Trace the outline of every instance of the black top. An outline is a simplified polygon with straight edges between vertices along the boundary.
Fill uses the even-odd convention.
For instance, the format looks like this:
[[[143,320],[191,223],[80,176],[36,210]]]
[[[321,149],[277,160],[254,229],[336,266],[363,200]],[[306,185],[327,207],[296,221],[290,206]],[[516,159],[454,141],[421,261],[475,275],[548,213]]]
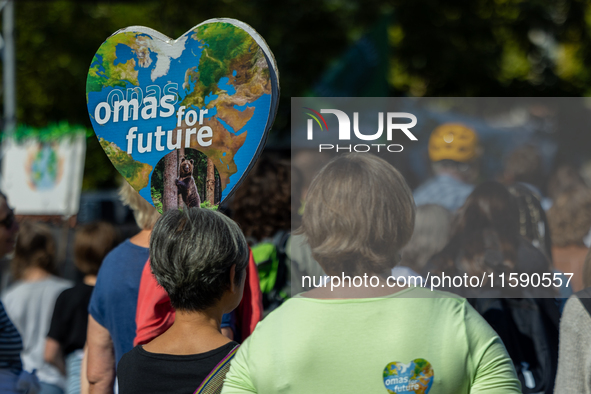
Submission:
[[[131,394],[136,393],[141,394],[150,393],[193,394],[207,376],[228,353],[238,344],[232,341],[225,345],[204,353],[192,355],[175,355],[152,353],[145,351],[141,345],[135,347],[129,352],[123,355],[117,367],[117,377],[120,394]]]
[[[59,342],[65,356],[78,349],[83,349],[86,339],[88,316],[88,306],[92,293],[94,287],[81,283],[73,287],[62,292],[57,298],[49,330],[48,336]]]

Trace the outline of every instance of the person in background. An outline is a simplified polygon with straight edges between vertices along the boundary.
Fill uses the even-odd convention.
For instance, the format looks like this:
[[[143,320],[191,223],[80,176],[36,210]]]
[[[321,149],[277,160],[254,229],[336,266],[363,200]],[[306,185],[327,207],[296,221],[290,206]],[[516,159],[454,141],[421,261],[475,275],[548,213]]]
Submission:
[[[449,275],[480,275],[484,272],[502,273],[506,272],[531,273],[550,272],[550,262],[544,254],[520,235],[520,214],[517,201],[505,186],[497,182],[488,181],[481,184],[472,192],[458,213],[452,229],[450,239],[446,246],[426,264],[424,274],[428,272],[440,274],[444,272]]]
[[[585,257],[582,275],[582,284],[584,288],[569,298],[564,308],[560,323],[559,358],[554,392],[558,394],[591,394],[591,272],[591,251]]]
[[[510,185],[516,183],[522,184],[531,190],[539,200],[544,210],[548,210],[552,204],[551,200],[543,195],[542,191],[544,187],[544,178],[545,178],[541,154],[536,146],[528,144],[515,149],[510,153],[505,162],[505,167],[503,175],[503,184]]]
[[[57,394],[62,393],[65,386],[65,380],[63,372],[44,360],[45,342],[56,300],[62,291],[72,286],[72,283],[57,276],[57,265],[55,259],[55,244],[53,236],[49,228],[43,224],[31,222],[22,222],[16,244],[14,257],[11,263],[11,272],[16,282],[8,288],[3,296],[3,302],[7,313],[22,336],[24,348],[22,354],[24,368],[28,370],[37,370],[37,375],[41,383],[41,394]]]
[[[400,263],[392,271],[392,276],[396,277],[401,276],[415,276],[422,272],[425,265],[432,256],[441,251],[449,239],[452,220],[452,215],[448,210],[439,205],[431,204],[428,204],[417,207],[416,214],[414,231],[411,239],[407,245],[402,249],[402,258]]]
[[[521,183],[516,183],[508,187],[509,191],[516,199],[519,210],[520,235],[545,255],[548,261],[552,262],[552,244],[549,227],[546,214],[539,199],[539,195],[525,184]],[[567,299],[573,294],[572,287],[569,282],[570,277],[553,267],[553,277],[560,276],[561,280],[558,297],[556,301],[561,313]]]
[[[287,244],[290,238],[292,211],[291,179],[290,162],[263,153],[241,186],[237,189],[231,205],[232,217],[240,227],[247,239],[252,250],[253,257],[258,269],[265,313],[269,312],[274,309],[290,296],[289,273],[290,262],[287,256]]]
[[[495,332],[469,305],[465,299],[419,287],[394,288],[386,286],[386,280],[398,260],[399,252],[411,238],[415,219],[415,207],[410,189],[399,172],[385,161],[367,153],[340,155],[325,166],[316,177],[308,190],[301,228],[312,249],[313,256],[327,274],[336,277],[378,277],[371,285],[335,284],[334,288],[320,287],[290,299],[266,317],[239,349],[231,364],[221,394],[257,393],[261,394],[338,393],[429,392],[442,394],[473,393],[520,393],[520,387],[506,350]]]
[[[73,287],[62,292],[57,299],[53,313],[45,348],[45,361],[52,364],[67,375],[66,394],[75,394],[80,392],[80,372],[83,350],[86,340],[88,320],[88,306],[90,299],[102,261],[106,256],[117,244],[117,236],[114,226],[104,222],[95,222],[83,226],[76,232],[74,244],[74,262],[77,268],[84,274],[83,281]]]
[[[516,200],[519,212],[519,231],[521,236],[527,240],[547,257],[548,261],[552,262],[552,242],[546,213],[540,200],[540,195],[525,184],[521,183],[516,183],[507,186],[509,191]]]
[[[583,289],[583,266],[588,249],[583,241],[591,228],[591,190],[585,187],[575,187],[562,192],[555,200],[548,213],[548,220],[552,238],[552,254],[554,267],[560,271],[568,274],[573,273],[571,282],[574,293]]]
[[[231,204],[231,216],[240,226],[251,246],[265,239],[271,239],[279,232],[289,233],[292,213],[291,180],[290,165],[288,161],[276,159],[269,154],[263,154],[258,160],[251,172],[236,191]]]
[[[149,240],[152,228],[160,216],[156,209],[138,194],[128,183],[124,182],[120,190],[120,197],[123,203],[133,210],[135,219],[141,231],[112,250],[103,261],[89,305],[87,344],[87,376],[91,393],[112,393],[115,385],[115,367],[122,355],[132,349],[136,331],[135,320],[140,282],[143,269],[149,257]]]
[[[7,314],[3,304],[0,301],[0,392],[7,394],[27,393],[32,394],[38,393],[40,389],[39,381],[35,375],[24,371],[20,354],[23,349],[23,345],[21,337],[19,333]],[[6,254],[11,253],[14,249],[19,226],[15,218],[14,211],[8,205],[6,196],[0,191],[0,257],[4,257]],[[23,385],[22,389],[17,389],[17,385]]]
[[[568,190],[578,188],[586,188],[587,186],[585,180],[577,167],[569,164],[563,164],[558,167],[549,177],[547,189],[549,198],[553,201],[557,199],[560,194]]]
[[[446,287],[450,291],[473,298],[470,303],[496,331],[504,343],[513,362],[525,393],[548,393],[553,388],[558,354],[558,340],[559,306],[553,301],[559,294],[557,289],[536,286],[531,283],[509,286],[500,284],[500,276],[507,278],[524,274],[528,277],[553,277],[550,262],[544,253],[521,235],[521,219],[518,201],[505,186],[497,182],[484,182],[475,188],[459,212],[452,229],[450,240],[441,252],[435,255],[427,264],[427,271],[434,275],[462,276],[466,274],[485,278],[479,287]]]
[[[227,366],[238,345],[221,333],[222,315],[230,312],[240,304],[244,287],[249,254],[248,244],[236,223],[219,212],[198,208],[189,208],[182,211],[176,210],[167,211],[155,225],[150,242],[151,268],[159,284],[165,289],[176,312],[174,323],[168,330],[145,345],[140,345],[124,355],[118,365],[117,374],[120,394],[145,393],[168,393],[219,392]]]
[[[435,204],[440,205],[452,212],[454,212],[461,207],[468,196],[474,188],[473,183],[477,180],[478,170],[477,160],[480,155],[480,149],[476,132],[472,129],[462,124],[452,123],[446,123],[436,128],[430,136],[428,150],[434,176],[416,189],[413,193],[416,205]]]

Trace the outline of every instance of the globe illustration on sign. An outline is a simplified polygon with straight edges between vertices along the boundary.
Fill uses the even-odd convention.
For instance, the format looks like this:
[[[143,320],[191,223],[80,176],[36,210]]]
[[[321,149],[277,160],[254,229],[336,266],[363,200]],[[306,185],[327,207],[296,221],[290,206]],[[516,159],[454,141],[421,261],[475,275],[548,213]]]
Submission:
[[[251,28],[239,21],[228,19],[214,19],[199,24],[175,40],[147,27],[135,26],[122,29],[107,39],[96,52],[89,69],[87,81],[87,103],[91,122],[100,144],[114,166],[135,190],[150,203],[154,204],[152,179],[158,163],[170,152],[179,150],[181,157],[189,149],[199,151],[214,165],[219,175],[220,202],[224,200],[246,175],[264,146],[266,136],[276,112],[278,93],[277,74],[273,57],[260,36]]]
[[[47,143],[37,144],[34,148],[28,152],[28,159],[27,172],[29,179],[29,183],[32,189],[37,190],[48,190],[54,188],[61,178],[61,168],[62,160],[59,155],[57,146]]]

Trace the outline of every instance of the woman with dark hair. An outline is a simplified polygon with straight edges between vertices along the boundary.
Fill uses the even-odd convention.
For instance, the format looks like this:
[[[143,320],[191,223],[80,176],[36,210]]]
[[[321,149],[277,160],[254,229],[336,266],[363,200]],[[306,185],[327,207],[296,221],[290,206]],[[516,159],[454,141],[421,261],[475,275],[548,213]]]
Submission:
[[[520,203],[505,186],[497,182],[484,182],[474,190],[458,213],[449,242],[442,251],[433,257],[427,265],[424,274],[456,276],[467,275],[486,278],[481,287],[473,288],[447,288],[447,290],[469,297],[475,297],[469,301],[495,330],[503,341],[513,361],[525,393],[552,393],[558,354],[558,328],[559,310],[553,298],[559,294],[554,288],[534,287],[529,281],[524,287],[520,281],[517,286],[509,285],[511,276],[519,278],[525,273],[528,278],[537,273],[539,279],[546,277],[554,278],[549,261],[545,254],[531,243],[537,238],[525,224],[524,207],[520,210]],[[500,274],[505,278],[504,286],[501,285]],[[522,233],[532,238],[523,238]]]
[[[49,330],[47,336],[44,356],[45,361],[57,367],[66,374],[67,379],[66,392],[70,394],[78,394],[81,389],[81,364],[87,335],[88,307],[98,272],[103,260],[112,249],[117,246],[117,234],[115,229],[111,224],[104,222],[93,222],[80,227],[76,232],[74,243],[74,264],[84,276],[81,283],[78,283],[73,287],[62,292],[56,301]]]
[[[497,182],[484,182],[473,191],[457,214],[449,241],[442,251],[434,256],[425,267],[424,276],[428,273],[434,274],[461,275],[465,274],[480,276],[486,271],[484,287],[490,288],[491,284],[487,282],[490,272],[497,278],[497,274],[550,272],[550,263],[543,253],[520,235],[520,212],[518,202],[505,186]],[[512,288],[508,286],[502,289],[507,295],[520,296],[520,288]],[[464,291],[461,295],[469,297],[476,294],[465,288],[449,288],[453,292]],[[473,290],[480,294],[482,289]]]
[[[313,256],[330,278],[326,287],[322,286],[288,300],[264,319],[237,352],[224,383],[222,394],[255,393],[378,393],[382,392],[451,394],[484,392],[505,393],[520,393],[518,380],[502,342],[488,324],[469,305],[465,299],[420,287],[393,287],[389,274],[400,259],[399,253],[411,237],[415,220],[415,204],[410,190],[401,174],[384,160],[367,153],[340,155],[325,166],[317,175],[308,190],[301,228],[310,245]]]
[[[3,296],[3,301],[8,315],[14,323],[22,336],[24,349],[22,355],[24,367],[28,370],[37,370],[37,375],[41,383],[41,394],[62,394],[65,386],[65,377],[59,369],[44,360],[45,340],[48,332],[55,303],[60,293],[71,286],[71,282],[56,276],[57,270],[57,264],[55,258],[55,243],[51,231],[46,225],[32,222],[23,222],[20,229],[11,266],[12,275],[16,281],[12,286],[8,288]]]

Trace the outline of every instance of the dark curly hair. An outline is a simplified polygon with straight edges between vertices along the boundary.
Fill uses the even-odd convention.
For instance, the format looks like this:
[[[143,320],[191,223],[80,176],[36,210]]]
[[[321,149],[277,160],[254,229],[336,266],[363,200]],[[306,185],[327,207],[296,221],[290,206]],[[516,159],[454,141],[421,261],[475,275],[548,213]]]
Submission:
[[[233,219],[239,224],[246,237],[258,241],[272,237],[280,230],[289,231],[291,222],[291,179],[289,162],[263,154],[251,172],[236,192],[231,206]]]

